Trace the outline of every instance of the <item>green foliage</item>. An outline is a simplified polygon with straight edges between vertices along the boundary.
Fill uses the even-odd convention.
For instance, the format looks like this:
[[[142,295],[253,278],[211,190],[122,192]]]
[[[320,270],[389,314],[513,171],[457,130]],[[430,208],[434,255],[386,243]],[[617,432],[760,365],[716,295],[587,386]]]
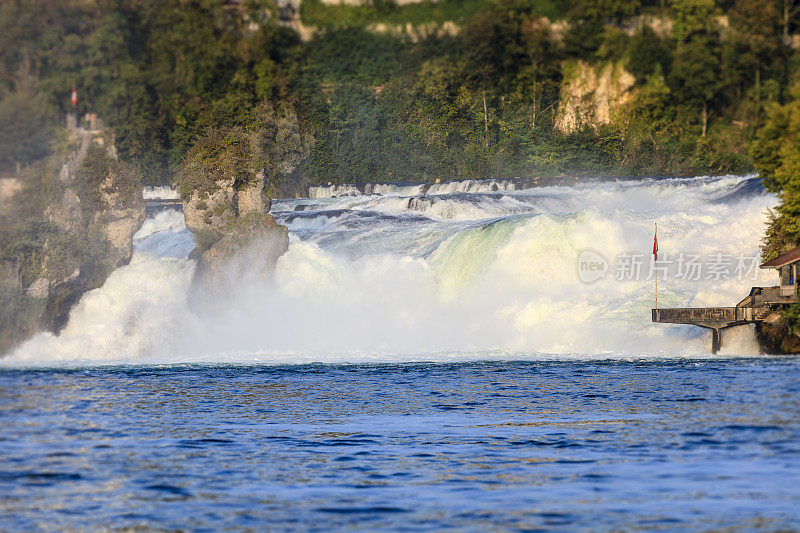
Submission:
[[[271,194],[300,194],[309,183],[584,173],[645,174],[686,174],[749,170],[747,142],[768,115],[765,110],[787,96],[787,82],[800,71],[800,62],[782,42],[780,5],[777,0],[744,0],[735,3],[710,0],[674,0],[665,8],[661,2],[632,0],[441,0],[399,5],[390,0],[377,0],[358,5],[330,5],[317,0],[302,1],[301,21],[317,30],[311,40],[303,43],[290,27],[280,26],[273,1],[249,0],[241,12],[215,0],[122,0],[89,4],[81,0],[8,2],[0,6],[0,104],[17,94],[32,94],[60,113],[70,110],[68,95],[73,84],[79,88],[78,112],[95,111],[114,128],[119,156],[136,164],[148,185],[180,180],[189,188],[208,189],[213,172],[211,137],[234,131],[252,139],[253,167],[266,170]],[[598,70],[606,64],[626,65],[637,81],[625,109],[615,109],[612,123],[565,135],[554,128],[569,59],[580,59]],[[205,169],[193,176],[180,168],[189,153],[187,165]],[[48,146],[35,141],[29,147]]]
[[[255,166],[263,171],[268,183],[268,191],[270,195],[285,194],[304,195],[309,184],[303,173],[315,143],[313,136],[302,132],[294,108],[288,107],[278,112],[268,103],[260,105],[257,112],[259,128],[253,137]]]
[[[789,327],[796,331],[800,329],[800,304],[793,304],[785,306],[781,309],[781,314],[787,321]]]
[[[101,190],[101,186],[106,179],[108,179],[113,161],[105,149],[96,142],[92,142],[89,146],[85,157],[75,176],[75,185],[76,193],[80,199],[83,213],[86,220],[90,218],[97,212],[103,210],[105,206]]]
[[[29,94],[25,92],[11,92],[0,99],[0,171],[10,172],[17,163],[25,165],[42,158],[49,154],[55,131],[53,124],[54,113],[42,96]]]
[[[411,4],[398,5],[391,0],[374,0],[363,5],[345,5],[337,6],[324,4],[321,0],[304,0],[300,7],[301,20],[306,24],[325,29],[363,27],[372,24],[380,23],[398,26],[430,24],[441,24],[445,22],[461,22],[468,19],[476,13],[485,10],[487,6],[486,0],[441,0],[437,2],[429,0]],[[542,15],[554,17],[558,15],[557,3],[550,0],[534,0],[524,2]]]
[[[677,42],[671,72],[669,78],[673,94],[689,105],[699,108],[705,106],[713,99],[720,87],[721,67],[721,50],[718,38],[719,29],[716,25],[717,11],[712,0],[678,0],[673,3],[676,14],[674,31]]]
[[[762,241],[762,259],[769,260],[791,249],[795,246],[791,236],[800,232],[800,224],[786,217],[783,217],[774,211],[770,210],[767,216],[769,216],[764,237]]]
[[[118,160],[111,163],[110,172],[113,179],[107,193],[119,196],[123,205],[135,205],[142,201],[142,175],[141,168]]]
[[[641,30],[634,35],[630,44],[630,53],[628,63],[628,70],[637,77],[639,81],[645,80],[654,75],[662,75],[670,69],[672,51],[667,41],[658,37],[649,25],[644,25]]]
[[[797,142],[800,137],[800,84],[796,84],[792,90],[793,100],[784,105],[772,104],[768,109],[764,124],[759,130],[754,141],[751,146],[751,155],[762,176],[762,180],[767,188],[774,192],[785,191],[792,193],[800,186],[798,178],[800,171],[800,147]]]
[[[234,187],[240,188],[252,179],[254,172],[254,162],[250,139],[242,130],[231,130],[210,134],[197,141],[188,152],[181,167],[179,177],[179,191],[182,198],[187,199],[195,192],[206,196],[219,188],[217,182],[231,180]]]
[[[800,137],[800,83],[792,88],[792,100],[784,105],[772,104],[768,109],[766,119],[751,147],[751,155],[766,187],[770,190],[778,193],[781,202],[777,209],[777,215],[773,214],[767,229],[764,245],[764,255],[780,253],[800,244],[800,146],[797,141]]]
[[[404,51],[404,42],[394,37],[377,34],[359,28],[344,28],[327,31],[315,40],[314,46],[308,48],[304,60],[303,82],[318,91],[321,85],[348,83],[357,83],[365,85],[376,84],[389,79],[401,69],[401,57]]]

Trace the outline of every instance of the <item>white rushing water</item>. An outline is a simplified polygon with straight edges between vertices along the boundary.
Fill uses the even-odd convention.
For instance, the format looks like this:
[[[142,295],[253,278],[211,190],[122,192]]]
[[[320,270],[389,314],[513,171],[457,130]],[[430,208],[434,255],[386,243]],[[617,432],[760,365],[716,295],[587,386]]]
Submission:
[[[649,278],[654,223],[658,223],[660,258],[665,262],[698,255],[699,279],[687,279],[674,262],[658,285],[661,306],[735,305],[755,285],[775,285],[775,272],[752,270],[768,211],[777,201],[751,177],[731,177],[583,183],[575,187],[542,187],[523,191],[469,192],[429,191],[428,196],[403,196],[404,189],[382,186],[378,195],[274,201],[273,215],[289,227],[291,243],[272,280],[255,273],[241,279],[228,297],[212,304],[192,302],[189,293],[195,264],[187,258],[193,244],[178,212],[170,211],[149,219],[134,239],[137,249],[131,264],[115,271],[102,288],[86,294],[72,312],[69,323],[60,335],[40,334],[2,360],[3,365],[110,362],[236,361],[273,363],[543,358],[669,357],[708,355],[711,335],[698,328],[650,323],[650,310],[654,302],[654,282]],[[750,325],[725,331],[723,353],[753,355],[759,353]],[[603,278],[585,282],[594,271],[579,272],[579,258],[608,266]],[[628,267],[641,260],[641,277]]]
[[[175,189],[168,186],[149,186],[143,188],[143,198],[146,200],[175,200],[179,199],[179,192]]]

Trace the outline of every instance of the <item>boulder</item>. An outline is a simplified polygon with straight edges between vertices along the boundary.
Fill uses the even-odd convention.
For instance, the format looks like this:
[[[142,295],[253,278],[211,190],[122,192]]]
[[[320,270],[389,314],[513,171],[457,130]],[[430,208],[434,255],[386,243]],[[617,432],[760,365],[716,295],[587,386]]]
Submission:
[[[199,260],[196,281],[205,291],[215,294],[223,294],[228,292],[245,279],[256,277],[267,277],[273,273],[278,259],[288,248],[288,229],[284,226],[277,224],[271,215],[264,213],[250,212],[219,229],[223,236],[209,247],[195,255]]]
[[[236,209],[236,191],[234,185],[234,177],[214,181],[214,187],[210,190],[199,191],[193,190],[188,197],[183,200],[183,210],[186,228],[196,235],[215,234],[218,228],[235,220],[237,216]]]
[[[50,284],[48,278],[39,278],[32,284],[25,291],[30,297],[43,299],[44,298],[48,298],[49,294],[49,286]]]
[[[770,354],[795,354],[800,353],[800,333],[790,324],[789,320],[778,311],[773,311],[762,321],[756,324],[756,337],[763,352]]]
[[[237,129],[211,134],[201,139],[187,152],[179,176],[179,190],[183,204],[186,227],[194,234],[197,245],[191,257],[198,261],[194,283],[198,294],[218,296],[227,294],[242,284],[243,277],[268,276],[273,272],[278,258],[288,248],[288,229],[278,224],[268,213],[271,207],[271,200],[266,191],[267,181],[263,170],[259,170],[252,138]]]
[[[249,213],[268,213],[271,207],[271,199],[265,193],[265,181],[263,172],[254,173],[253,179],[237,186],[233,177],[217,180],[211,190],[199,191],[193,191],[183,202],[183,208],[186,228],[199,237],[198,244],[203,248],[209,246],[214,241],[222,237],[225,233],[224,228],[229,225],[240,217]]]
[[[268,213],[271,208],[271,198],[265,194],[265,180],[263,171],[259,171],[255,175],[252,180],[243,185],[236,193],[237,215],[240,217],[249,213]]]

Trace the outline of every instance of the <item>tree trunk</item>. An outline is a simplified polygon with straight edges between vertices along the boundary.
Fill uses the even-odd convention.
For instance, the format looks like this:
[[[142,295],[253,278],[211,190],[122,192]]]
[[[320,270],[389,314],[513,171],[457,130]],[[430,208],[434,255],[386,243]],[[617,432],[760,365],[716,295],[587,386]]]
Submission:
[[[757,56],[755,59],[755,78],[756,100],[756,108],[755,112],[757,121],[760,114],[760,61]]]
[[[488,148],[488,116],[486,99],[485,88],[483,91],[483,103],[484,111],[485,133],[485,147]]]
[[[702,116],[702,137],[706,138],[707,128],[708,115],[707,110],[707,102],[704,101],[703,105]]]
[[[790,6],[791,0],[783,0],[783,41],[784,45],[789,46],[789,35],[788,31],[790,14]]]

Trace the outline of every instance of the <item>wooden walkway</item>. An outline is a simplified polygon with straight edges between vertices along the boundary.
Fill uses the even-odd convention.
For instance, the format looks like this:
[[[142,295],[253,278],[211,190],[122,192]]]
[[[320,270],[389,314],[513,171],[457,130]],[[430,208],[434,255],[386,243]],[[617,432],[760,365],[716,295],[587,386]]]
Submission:
[[[734,307],[680,308],[674,308],[652,309],[652,321],[659,323],[684,324],[707,328],[712,330],[712,353],[716,354],[721,346],[721,331],[726,328],[734,326],[760,322],[768,315],[774,306],[784,304],[798,302],[797,295],[787,295],[781,291],[781,287],[754,287],[748,296]]]

